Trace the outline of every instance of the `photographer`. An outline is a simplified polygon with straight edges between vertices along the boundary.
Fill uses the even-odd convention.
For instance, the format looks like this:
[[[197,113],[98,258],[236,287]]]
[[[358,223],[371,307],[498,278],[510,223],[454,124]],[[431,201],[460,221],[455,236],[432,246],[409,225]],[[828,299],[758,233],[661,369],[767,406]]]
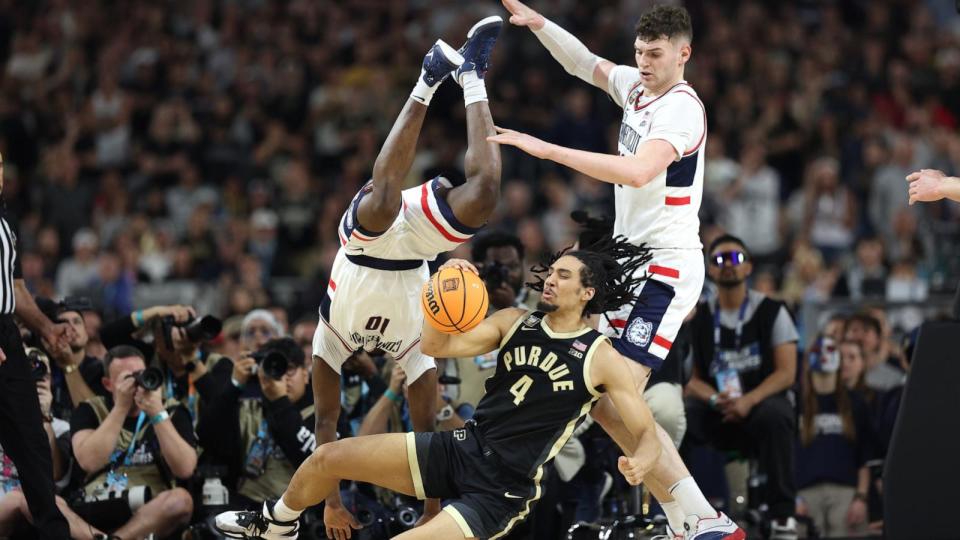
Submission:
[[[232,379],[218,399],[203,410],[198,429],[200,437],[212,458],[228,465],[228,478],[226,484],[232,488],[231,506],[257,508],[267,499],[277,498],[282,494],[297,468],[316,448],[316,440],[313,430],[315,419],[312,392],[308,392],[309,372],[305,369],[303,351],[290,337],[269,340],[257,352],[239,359],[234,364]],[[259,386],[260,396],[249,398],[243,397],[251,387],[254,391]]]
[[[197,462],[196,442],[189,413],[182,404],[165,409],[161,397],[162,375],[155,370],[147,370],[144,356],[138,349],[128,346],[118,346],[109,350],[104,360],[104,386],[112,394],[107,397],[96,397],[83,403],[75,410],[71,422],[73,449],[77,462],[87,474],[81,500],[71,504],[75,511],[89,522],[122,538],[139,538],[152,532],[163,538],[188,522],[192,512],[192,499],[186,490],[173,487],[175,479],[185,480],[192,476]]]
[[[70,455],[69,444],[58,444],[60,437],[69,434],[69,423],[51,414],[54,398],[51,389],[51,375],[49,358],[39,349],[29,348],[25,351],[32,364],[32,375],[36,383],[37,393],[43,418],[43,426],[51,451],[53,466],[53,476],[59,487],[66,478],[70,465]],[[33,519],[20,486],[20,475],[12,460],[0,449],[0,538],[18,537],[19,529],[24,522],[33,523]],[[56,505],[67,520],[69,525],[71,537],[77,539],[97,538],[100,532],[87,523],[70,509],[65,500],[58,496],[56,500]]]
[[[51,375],[53,399],[52,411],[55,417],[69,421],[74,408],[87,399],[106,393],[101,381],[103,374],[103,365],[100,359],[87,354],[86,349],[89,342],[83,311],[93,309],[87,298],[70,298],[58,303],[46,298],[36,298],[37,305],[48,318],[55,322],[69,325],[73,332],[69,340],[52,346],[48,353],[53,362],[51,366]]]
[[[175,305],[171,306],[158,306],[136,311],[104,326],[101,331],[101,338],[105,346],[109,348],[121,345],[132,346],[139,350],[147,360],[156,358],[164,374],[166,400],[174,399],[186,405],[192,419],[196,422],[200,403],[213,400],[228,380],[231,367],[228,362],[213,369],[207,367],[219,365],[220,356],[212,355],[204,361],[198,351],[198,346],[205,341],[215,338],[221,328],[220,321],[210,316],[198,318],[194,309],[188,306]],[[153,340],[149,342],[139,337],[148,330],[152,330]]]

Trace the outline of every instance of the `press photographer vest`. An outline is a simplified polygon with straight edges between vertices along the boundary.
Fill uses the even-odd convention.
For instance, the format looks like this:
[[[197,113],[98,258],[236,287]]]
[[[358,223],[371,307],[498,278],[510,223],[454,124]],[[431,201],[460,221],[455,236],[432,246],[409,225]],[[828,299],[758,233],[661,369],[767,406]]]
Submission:
[[[174,487],[174,483],[162,469],[161,464],[162,457],[159,453],[159,446],[154,456],[154,462],[150,464],[125,466],[122,461],[116,470],[120,473],[126,473],[128,480],[128,486],[149,486],[154,495]],[[109,469],[109,465],[87,478],[83,490],[88,497],[98,487],[105,483]],[[110,411],[104,397],[97,396],[86,401],[91,407],[102,425]],[[134,432],[122,427],[115,448],[125,455],[133,438]],[[136,442],[138,451],[149,428],[148,426],[141,430]],[[172,412],[168,404],[168,412]],[[145,423],[149,426],[149,422]]]
[[[272,446],[267,458],[264,473],[255,479],[242,474],[238,484],[238,493],[255,501],[261,501],[278,498],[286,489],[296,469],[273,439],[271,433],[270,438]],[[240,403],[239,417],[241,442],[244,449],[244,461],[246,461],[258,434],[263,418],[263,409],[260,399],[242,399]],[[301,420],[305,420],[314,414],[315,406],[311,404],[300,411]]]

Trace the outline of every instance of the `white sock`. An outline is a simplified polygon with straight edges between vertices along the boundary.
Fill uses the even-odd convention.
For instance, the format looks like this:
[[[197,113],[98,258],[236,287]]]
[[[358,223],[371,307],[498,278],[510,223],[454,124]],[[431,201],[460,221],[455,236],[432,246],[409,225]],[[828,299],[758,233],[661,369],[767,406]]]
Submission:
[[[441,84],[440,82],[431,87],[423,79],[424,72],[423,69],[411,94],[411,97],[424,105],[429,106],[430,103],[434,94]]]
[[[673,532],[679,532],[684,530],[684,523],[686,516],[682,508],[678,502],[672,501],[673,502],[661,503],[660,504],[665,513],[670,527]]]
[[[291,509],[285,504],[282,496],[275,504],[272,511],[274,518],[278,521],[285,522],[297,520],[302,512]]]
[[[465,107],[474,103],[488,100],[485,84],[483,79],[479,78],[475,71],[471,71],[462,73],[459,82],[463,88]]]
[[[695,515],[704,518],[712,518],[717,516],[718,512],[711,506],[694,480],[690,475],[670,487],[669,491],[675,502],[680,504],[685,516]]]

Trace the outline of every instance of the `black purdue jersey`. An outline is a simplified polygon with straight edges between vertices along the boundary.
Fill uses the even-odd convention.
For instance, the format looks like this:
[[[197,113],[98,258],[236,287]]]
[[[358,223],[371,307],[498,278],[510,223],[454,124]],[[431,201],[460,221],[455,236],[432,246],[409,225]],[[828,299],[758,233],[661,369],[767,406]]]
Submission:
[[[495,373],[485,381],[486,393],[479,403],[474,417],[481,435],[506,466],[529,478],[538,479],[542,465],[554,457],[572,433],[578,422],[588,413],[600,394],[590,383],[589,366],[596,349],[606,338],[593,329],[586,328],[570,333],[555,333],[549,329],[542,312],[530,312],[520,318],[501,343]]]

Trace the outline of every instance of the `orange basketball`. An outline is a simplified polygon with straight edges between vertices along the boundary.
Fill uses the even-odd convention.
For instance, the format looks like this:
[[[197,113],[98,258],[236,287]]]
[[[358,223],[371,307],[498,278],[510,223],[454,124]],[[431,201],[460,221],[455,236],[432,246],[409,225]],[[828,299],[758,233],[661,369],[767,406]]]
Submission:
[[[485,285],[481,278],[472,272],[453,268],[445,268],[434,274],[423,287],[421,297],[421,305],[426,319],[432,327],[443,333],[455,334],[467,332],[475,327],[484,319],[487,312],[489,300]]]

